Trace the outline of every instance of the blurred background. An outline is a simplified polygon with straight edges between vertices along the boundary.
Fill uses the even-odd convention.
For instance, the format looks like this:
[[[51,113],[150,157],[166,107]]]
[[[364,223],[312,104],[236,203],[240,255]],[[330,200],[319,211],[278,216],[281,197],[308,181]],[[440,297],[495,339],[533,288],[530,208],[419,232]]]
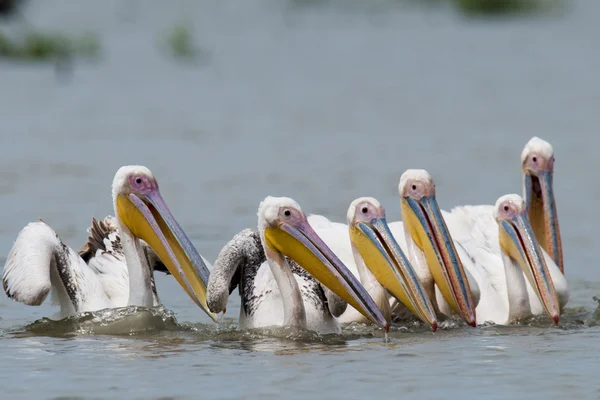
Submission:
[[[596,239],[600,234],[597,208],[600,186],[596,183],[600,92],[599,1],[593,0],[107,0],[0,0],[0,205],[0,262],[2,266],[18,232],[29,222],[41,217],[75,250],[84,244],[91,218],[113,214],[110,187],[115,171],[124,164],[144,164],[154,172],[168,205],[201,254],[213,261],[224,244],[243,228],[256,226],[258,204],[266,195],[289,196],[298,201],[306,213],[319,213],[343,222],[350,202],[358,196],[374,196],[385,205],[390,222],[401,218],[397,188],[400,175],[408,168],[426,168],[436,180],[438,203],[445,209],[464,204],[493,204],[503,193],[521,193],[520,152],[532,135],[552,143],[556,157],[555,188],[572,309],[593,312],[600,289],[600,270],[597,266]],[[407,337],[415,343],[425,342],[430,352],[399,374],[390,368],[394,382],[432,399],[433,388],[524,398],[533,393],[566,396],[590,394],[597,359],[585,363],[597,345],[597,330],[584,330],[575,342],[538,336],[559,330],[532,328],[533,336],[499,337],[483,329]],[[45,338],[1,341],[0,349],[12,366],[2,370],[4,394],[26,393],[37,398],[33,381],[47,386],[53,395],[106,389],[172,395],[175,386],[164,385],[163,370],[178,372],[168,382],[181,382],[199,361],[197,342],[187,357],[176,349],[186,344],[180,333],[157,343],[113,338],[64,341]],[[200,362],[225,379],[234,364],[243,370],[232,391],[278,396],[277,382],[297,387],[295,393],[303,398],[315,386],[335,390],[335,384],[364,399],[375,389],[351,374],[335,375],[336,358],[298,358],[282,365],[270,358],[249,359],[212,348],[210,340]],[[181,322],[208,323],[208,319],[170,278],[160,275],[156,281],[163,302]],[[4,331],[55,313],[56,306],[27,307],[0,296],[0,329]],[[176,392],[196,394],[214,378],[196,376]],[[375,374],[370,378],[379,393],[394,394],[397,387]],[[556,340],[564,358],[559,362],[535,340]],[[487,379],[470,379],[476,374],[494,374],[507,391],[494,392]],[[372,344],[368,363],[395,356]],[[227,306],[228,317],[238,320],[239,298],[235,294]],[[434,355],[445,354],[444,339],[454,341],[449,361]],[[540,373],[539,386],[523,384],[534,369]],[[149,370],[131,360],[157,358]],[[419,372],[436,376],[436,385],[419,378]],[[130,389],[131,375],[145,383]],[[353,347],[367,346],[368,340],[350,342]],[[578,382],[568,371],[584,373]],[[92,348],[108,357],[94,358]],[[453,376],[465,378],[458,388]],[[54,369],[58,353],[62,368]]]

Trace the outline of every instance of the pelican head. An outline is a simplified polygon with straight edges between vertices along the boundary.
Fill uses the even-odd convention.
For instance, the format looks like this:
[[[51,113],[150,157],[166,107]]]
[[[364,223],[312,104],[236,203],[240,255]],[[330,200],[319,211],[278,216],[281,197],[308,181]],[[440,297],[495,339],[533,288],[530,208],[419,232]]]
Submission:
[[[522,151],[521,158],[525,199],[530,221],[537,239],[543,248],[555,262],[564,274],[564,268],[561,239],[553,189],[554,154],[552,146],[547,142],[537,137],[533,137],[526,145]]]
[[[399,190],[401,201],[401,205],[405,226],[415,244],[424,253],[428,266],[433,278],[444,298],[455,312],[459,315],[469,324],[475,327],[476,323],[475,305],[466,274],[440,210],[435,197],[435,186],[431,176],[426,170],[408,170],[400,177]]]
[[[558,324],[560,312],[558,297],[550,274],[544,258],[528,219],[525,203],[519,195],[512,194],[501,197],[497,200],[494,211],[494,216],[499,226],[499,235],[500,247],[507,256],[518,263],[550,317]]]
[[[295,261],[319,281],[373,322],[389,331],[389,326],[381,312],[365,289],[354,276],[317,234],[309,224],[306,216],[298,204],[290,198],[269,196],[260,204],[258,212],[259,228],[267,251],[286,256]]]
[[[396,298],[410,309],[412,313],[431,326],[434,332],[437,328],[437,323],[435,310],[419,279],[412,266],[391,233],[386,220],[385,210],[376,199],[369,197],[362,197],[353,201],[348,210],[347,217],[350,234],[350,239],[362,257],[366,265],[380,284],[384,287]]]
[[[217,316],[209,311],[206,301],[206,287],[209,276],[209,271],[198,252],[171,213],[160,193],[158,183],[150,170],[143,166],[123,166],[117,172],[113,181],[113,199],[117,218],[121,228],[129,230],[132,235],[145,241],[156,253],[188,295],[215,321]]]

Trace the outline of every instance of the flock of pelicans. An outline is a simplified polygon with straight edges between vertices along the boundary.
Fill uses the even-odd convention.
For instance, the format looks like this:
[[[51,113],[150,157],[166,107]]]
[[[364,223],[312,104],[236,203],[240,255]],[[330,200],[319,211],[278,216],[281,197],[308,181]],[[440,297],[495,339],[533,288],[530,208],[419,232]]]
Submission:
[[[30,305],[40,305],[51,291],[53,300],[60,305],[59,319],[84,312],[130,305],[152,307],[160,304],[154,280],[155,270],[170,273],[193,300],[216,322],[218,313],[225,312],[229,296],[237,287],[241,300],[239,329],[273,326],[292,326],[322,333],[341,333],[340,324],[356,321],[375,324],[388,331],[391,321],[417,317],[436,331],[439,320],[457,316],[473,327],[488,321],[498,324],[508,324],[520,318],[546,313],[556,324],[569,296],[564,272],[561,240],[553,190],[554,153],[549,143],[534,136],[526,145],[522,153],[523,197],[513,194],[500,197],[494,205],[462,206],[447,212],[438,209],[433,178],[424,170],[408,170],[401,176],[398,188],[403,222],[387,222],[384,208],[375,198],[365,197],[354,200],[347,211],[347,224],[333,222],[322,216],[305,214],[293,199],[267,196],[258,206],[258,228],[243,230],[224,246],[212,267],[197,251],[171,213],[150,170],[141,166],[126,166],[119,169],[114,178],[112,192],[115,216],[100,221],[93,219],[88,241],[78,252],[66,246],[49,226],[41,221],[28,224],[19,234],[8,256],[3,273],[3,287],[9,298]]]

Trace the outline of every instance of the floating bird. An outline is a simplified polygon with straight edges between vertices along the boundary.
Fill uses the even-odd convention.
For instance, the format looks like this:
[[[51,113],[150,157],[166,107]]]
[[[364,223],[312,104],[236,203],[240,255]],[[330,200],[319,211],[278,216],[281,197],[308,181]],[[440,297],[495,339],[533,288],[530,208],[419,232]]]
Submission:
[[[390,229],[396,239],[407,253],[411,262],[434,304],[438,313],[449,317],[457,314],[471,326],[476,326],[476,307],[479,301],[480,291],[476,281],[469,272],[465,270],[456,247],[437,203],[435,185],[431,176],[426,170],[410,169],[402,174],[398,188],[400,199],[403,221],[389,223]],[[392,312],[402,314],[401,308],[396,307]]]
[[[564,279],[554,282],[554,276],[562,276],[555,265],[554,275],[549,268],[553,261],[540,247],[528,218],[526,204],[520,195],[513,194],[499,197],[491,214],[477,210],[478,206],[467,206],[455,208],[448,222],[452,232],[453,219],[461,218],[470,227],[469,231],[454,235],[455,241],[464,252],[462,257],[465,267],[476,279],[481,291],[481,297],[477,309],[478,324],[489,322],[500,324],[508,324],[517,319],[537,314],[531,307],[528,286],[533,289],[543,308],[556,324],[559,320],[560,310],[566,301],[564,297],[565,290]]]
[[[28,305],[40,305],[51,291],[53,300],[61,306],[58,317],[62,318],[84,312],[129,305],[153,307],[158,301],[154,284],[152,267],[159,259],[169,270],[192,299],[215,320],[216,316],[209,312],[206,303],[206,285],[208,281],[209,271],[191,242],[172,215],[160,193],[158,183],[149,169],[142,166],[125,166],[118,170],[113,180],[112,191],[115,216],[102,222],[95,221],[90,229],[90,238],[80,254],[65,245],[52,228],[42,221],[30,223],[19,234],[8,256],[3,273],[3,286],[8,297]]]
[[[564,265],[561,239],[553,187],[554,164],[555,160],[553,148],[549,143],[537,137],[533,137],[526,145],[522,151],[521,158],[523,181],[523,193],[530,221],[537,239],[540,244],[564,275]]]

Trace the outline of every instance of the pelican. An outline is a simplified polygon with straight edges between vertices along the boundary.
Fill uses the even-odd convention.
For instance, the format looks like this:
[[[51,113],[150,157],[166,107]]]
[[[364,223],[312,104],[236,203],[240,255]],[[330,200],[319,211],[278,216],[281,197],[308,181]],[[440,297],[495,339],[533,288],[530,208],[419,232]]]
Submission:
[[[547,142],[537,137],[533,137],[526,145],[522,151],[521,158],[523,181],[523,193],[530,221],[537,240],[558,267],[564,276],[564,267],[561,238],[553,189],[553,177],[555,157],[552,146]]]
[[[324,241],[344,263],[354,275],[360,277],[361,282],[376,303],[388,322],[392,322],[388,291],[395,298],[403,304],[414,314],[430,326],[434,332],[437,328],[437,319],[433,305],[411,264],[392,235],[387,224],[385,210],[377,200],[371,197],[361,197],[351,203],[347,212],[348,225],[332,222],[323,216],[311,215],[307,220]],[[339,318],[339,323],[366,322],[366,318],[351,306]]]
[[[58,316],[62,318],[80,313],[127,305],[151,307],[158,302],[154,285],[151,265],[157,261],[146,251],[150,248],[169,270],[192,299],[215,321],[216,316],[209,312],[206,302],[206,285],[209,273],[200,256],[171,213],[160,193],[158,183],[149,169],[142,166],[123,166],[117,172],[113,180],[112,193],[115,216],[114,220],[105,221],[90,228],[91,238],[82,251],[88,263],[75,251],[64,244],[52,228],[42,221],[30,223],[19,234],[8,256],[3,273],[3,286],[8,297],[28,305],[40,305],[51,291],[53,300],[61,306]],[[124,296],[119,286],[128,285],[128,294]],[[110,230],[119,230],[120,236]]]
[[[239,321],[240,328],[247,329],[275,326],[290,326],[322,333],[341,333],[341,328],[335,316],[341,314],[349,304],[358,310],[368,319],[388,331],[389,325],[373,300],[364,288],[310,226],[305,215],[298,204],[290,198],[268,196],[260,203],[258,211],[258,231],[247,229],[235,236],[221,251],[215,262],[209,279],[207,297],[209,308],[214,314],[225,310],[229,295],[238,285],[242,304]]]
[[[521,158],[525,204],[531,227],[537,241],[542,247],[541,252],[545,261],[558,298],[560,310],[567,304],[569,297],[568,285],[561,266],[563,262],[562,255],[562,248],[553,190],[553,177],[554,155],[551,145],[547,142],[534,136],[526,145],[522,151]],[[462,260],[472,259],[471,268],[474,274],[475,268],[485,268],[479,263],[486,262],[485,259],[474,259],[471,253],[483,248],[490,253],[496,251],[495,255],[500,256],[500,250],[495,241],[489,241],[490,237],[495,238],[497,234],[494,219],[494,206],[490,205],[466,206],[454,207],[450,212],[444,212],[444,218],[462,253]],[[547,312],[547,308],[540,299],[538,292],[532,285],[529,279],[525,279],[528,297],[528,307],[530,314],[537,315]],[[476,223],[481,225],[477,230],[473,230]],[[492,321],[499,321],[503,318],[492,318]],[[481,221],[488,221],[484,225]],[[484,313],[481,318],[486,318]]]
[[[493,214],[485,213],[469,214],[469,206],[458,209],[457,213],[465,212],[465,216],[469,216],[470,232],[468,237],[455,237],[456,241],[468,256],[463,258],[465,267],[476,279],[481,289],[481,297],[477,309],[478,324],[489,322],[500,324],[508,324],[517,319],[533,315],[527,288],[528,283],[532,287],[547,313],[557,325],[559,320],[560,310],[560,299],[555,288],[552,275],[549,270],[548,263],[551,259],[543,253],[536,239],[528,217],[525,202],[519,195],[511,194],[500,197],[493,208]]]
[[[421,169],[408,169],[401,175],[398,188],[404,222],[398,221],[389,224],[390,230],[402,246],[406,249],[413,264],[430,297],[435,300],[436,311],[446,316],[459,315],[471,326],[476,327],[476,307],[479,301],[480,290],[477,282],[469,272],[465,270],[436,199],[435,183],[428,171]],[[396,306],[394,311],[401,314],[401,309]]]

